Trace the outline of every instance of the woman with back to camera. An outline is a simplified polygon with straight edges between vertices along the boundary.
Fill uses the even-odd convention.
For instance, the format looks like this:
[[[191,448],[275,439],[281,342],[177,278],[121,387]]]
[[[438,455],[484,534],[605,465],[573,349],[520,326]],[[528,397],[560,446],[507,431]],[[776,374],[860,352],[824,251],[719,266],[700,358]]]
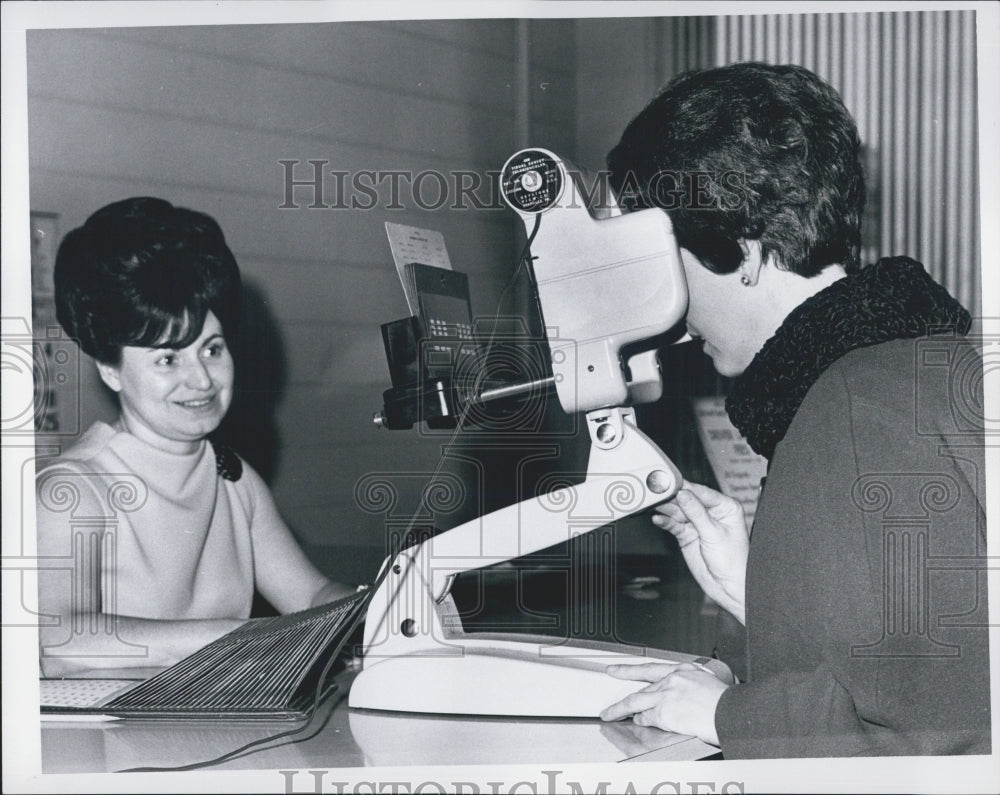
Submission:
[[[751,533],[739,503],[709,488],[686,482],[675,498],[658,507],[654,522],[676,536],[690,569],[708,595],[743,624],[747,670],[738,669],[742,682],[730,687],[690,665],[612,666],[610,674],[651,684],[601,714],[697,736],[720,747],[725,758],[989,753],[991,742],[986,578],[975,571],[985,565],[983,429],[963,425],[946,363],[965,363],[981,388],[982,359],[966,339],[971,316],[913,260],[897,256],[860,268],[860,224],[865,197],[857,128],[835,91],[802,67],[744,63],[676,77],[630,124],[607,160],[618,194],[640,206],[667,209],[673,224],[690,293],[686,323],[722,375],[738,378],[726,402],[730,419],[769,466]],[[981,396],[972,398],[964,417],[982,415]],[[935,556],[953,561],[950,571],[930,569]],[[933,339],[937,358],[921,356],[921,344]]]
[[[307,558],[282,520],[262,478],[230,449],[206,439],[224,418],[232,400],[234,369],[230,348],[240,315],[240,274],[219,225],[210,216],[148,196],[110,203],[64,237],[55,262],[56,313],[63,328],[96,361],[101,380],[118,396],[121,416],[111,425],[99,422],[37,475],[39,556],[72,561],[72,567],[39,572],[40,613],[59,620],[40,629],[42,674],[52,676],[90,668],[168,666],[247,621],[255,589],[283,614],[349,595],[353,589],[327,580]],[[86,517],[107,517],[106,521],[86,523]]]

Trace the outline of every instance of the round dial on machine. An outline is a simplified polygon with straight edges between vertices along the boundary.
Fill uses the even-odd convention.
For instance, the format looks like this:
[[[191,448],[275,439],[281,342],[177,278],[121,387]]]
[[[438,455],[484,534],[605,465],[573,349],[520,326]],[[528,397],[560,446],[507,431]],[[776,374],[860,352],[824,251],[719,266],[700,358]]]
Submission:
[[[507,160],[501,172],[501,190],[505,201],[516,211],[529,214],[542,212],[556,204],[561,196],[565,182],[560,162],[551,152],[539,149],[528,149],[517,153]]]

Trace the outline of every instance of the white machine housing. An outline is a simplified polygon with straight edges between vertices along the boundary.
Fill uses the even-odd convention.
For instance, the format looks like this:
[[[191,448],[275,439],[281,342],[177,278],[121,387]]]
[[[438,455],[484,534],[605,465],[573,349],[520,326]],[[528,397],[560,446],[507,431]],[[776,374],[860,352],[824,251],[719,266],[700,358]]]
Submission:
[[[683,317],[688,303],[687,287],[669,215],[656,208],[623,214],[606,182],[568,164],[548,150],[535,148],[514,154],[501,171],[503,197],[519,215],[530,232],[538,215],[542,215],[539,230],[531,244],[532,265],[552,355],[552,367],[560,404],[567,413],[585,412],[597,408],[650,402],[660,399],[662,386],[655,350],[633,356],[627,363],[632,378],[627,379],[620,352],[625,345],[650,338],[669,330]]]

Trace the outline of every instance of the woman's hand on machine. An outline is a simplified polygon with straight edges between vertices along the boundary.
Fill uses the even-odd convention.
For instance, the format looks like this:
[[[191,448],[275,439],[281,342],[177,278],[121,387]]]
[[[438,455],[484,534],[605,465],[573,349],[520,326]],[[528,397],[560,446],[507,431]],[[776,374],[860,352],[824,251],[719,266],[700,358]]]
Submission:
[[[749,548],[749,535],[742,506],[735,500],[707,487],[685,480],[674,498],[657,506],[652,519],[654,524],[668,531],[677,539],[690,571],[707,595],[736,617],[741,623],[745,623],[745,585],[746,567]]]

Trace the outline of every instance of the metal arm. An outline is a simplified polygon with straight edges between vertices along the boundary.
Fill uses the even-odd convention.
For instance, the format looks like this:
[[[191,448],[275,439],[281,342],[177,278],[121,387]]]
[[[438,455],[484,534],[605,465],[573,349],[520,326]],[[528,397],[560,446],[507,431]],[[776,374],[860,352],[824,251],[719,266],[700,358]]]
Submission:
[[[365,633],[365,649],[377,648],[379,653],[413,653],[446,640],[451,632],[439,625],[436,606],[447,598],[454,575],[516,558],[553,546],[638,512],[669,498],[680,488],[681,475],[666,455],[636,426],[633,408],[615,408],[589,412],[586,417],[592,443],[586,479],[580,484],[569,486],[500,509],[451,529],[399,554],[390,564],[393,568],[371,601]],[[400,649],[390,652],[399,643]]]

